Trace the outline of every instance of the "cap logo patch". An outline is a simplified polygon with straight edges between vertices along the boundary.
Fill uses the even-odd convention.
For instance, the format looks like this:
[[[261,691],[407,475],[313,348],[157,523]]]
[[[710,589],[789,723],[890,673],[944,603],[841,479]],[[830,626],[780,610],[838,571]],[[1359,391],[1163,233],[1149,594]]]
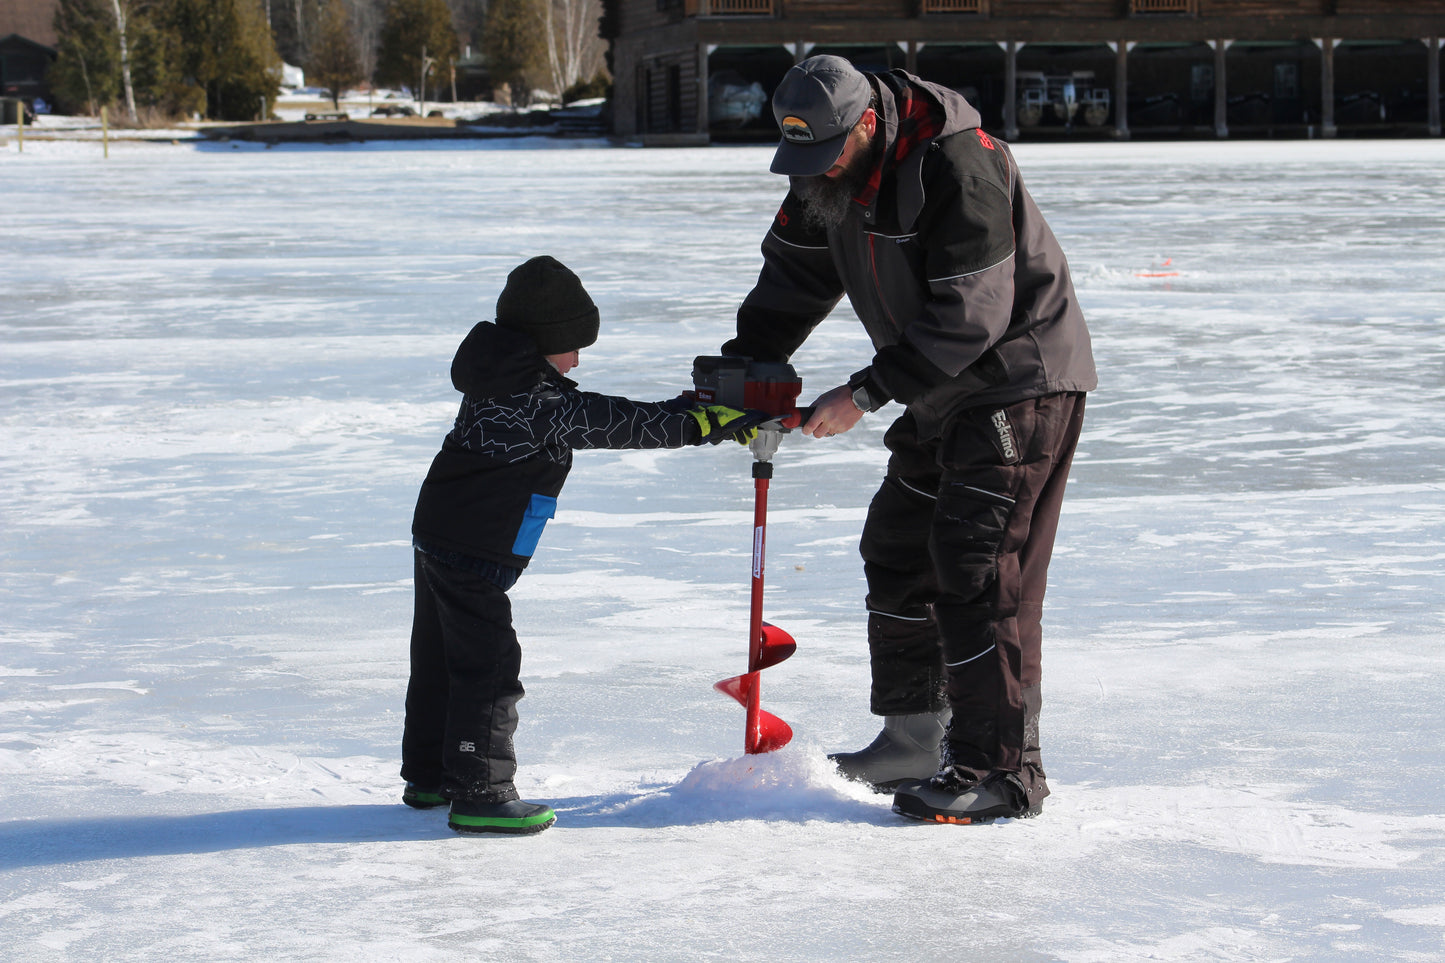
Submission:
[[[784,117],[781,122],[781,129],[783,137],[791,142],[808,143],[816,140],[809,124],[804,119],[790,115]]]

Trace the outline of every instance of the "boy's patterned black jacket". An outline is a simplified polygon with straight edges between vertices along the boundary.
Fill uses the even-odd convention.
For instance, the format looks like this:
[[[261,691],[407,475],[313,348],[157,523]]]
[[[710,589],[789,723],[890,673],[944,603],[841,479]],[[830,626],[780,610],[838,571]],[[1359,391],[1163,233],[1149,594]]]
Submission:
[[[572,465],[572,449],[676,448],[699,443],[701,431],[686,402],[679,400],[651,403],[580,391],[575,383],[552,368],[527,335],[483,321],[474,327],[457,351],[451,367],[452,383],[464,396],[455,424],[433,462],[418,497],[412,528],[414,540],[425,547],[523,569],[527,565]]]

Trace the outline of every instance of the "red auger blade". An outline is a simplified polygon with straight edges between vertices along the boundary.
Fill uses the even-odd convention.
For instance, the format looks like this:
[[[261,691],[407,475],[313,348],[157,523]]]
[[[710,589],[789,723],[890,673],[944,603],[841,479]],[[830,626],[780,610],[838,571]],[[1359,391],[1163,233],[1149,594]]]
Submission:
[[[758,710],[758,725],[746,732],[745,751],[750,754],[758,754],[772,752],[788,744],[794,734],[789,725],[778,717],[763,710]]]
[[[750,694],[756,693],[757,678],[755,672],[728,678],[714,684],[715,689],[733,698],[745,707],[748,705]]]
[[[789,725],[778,717],[761,709],[758,704],[759,676],[757,671],[715,682],[715,689],[735,699],[747,709],[747,722],[745,730],[745,751],[749,754],[759,754],[774,751],[788,744],[793,734]],[[780,656],[779,661],[787,656],[789,652]]]
[[[758,665],[753,667],[755,671],[776,665],[793,655],[797,647],[795,640],[785,630],[768,623],[763,623],[760,638]]]

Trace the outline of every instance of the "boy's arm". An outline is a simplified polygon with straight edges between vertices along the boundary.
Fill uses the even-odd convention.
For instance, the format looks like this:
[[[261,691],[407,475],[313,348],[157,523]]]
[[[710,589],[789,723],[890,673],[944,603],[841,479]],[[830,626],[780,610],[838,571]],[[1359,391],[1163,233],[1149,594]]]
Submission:
[[[554,405],[549,405],[544,425],[540,425],[542,444],[560,444],[575,449],[648,449],[677,448],[698,444],[702,436],[698,420],[687,412],[692,405],[686,401],[640,402],[625,398],[572,390],[559,391]]]

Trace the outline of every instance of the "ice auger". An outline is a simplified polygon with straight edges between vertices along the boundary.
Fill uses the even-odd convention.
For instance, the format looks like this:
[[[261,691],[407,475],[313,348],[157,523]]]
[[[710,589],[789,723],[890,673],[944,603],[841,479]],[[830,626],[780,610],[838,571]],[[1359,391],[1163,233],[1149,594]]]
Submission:
[[[755,457],[752,469],[755,497],[753,535],[748,663],[747,673],[717,682],[713,687],[737,700],[746,710],[744,750],[751,755],[770,752],[785,746],[793,736],[788,723],[760,708],[760,671],[788,659],[796,649],[796,641],[785,631],[762,620],[767,499],[769,484],[773,474],[772,455],[777,451],[783,434],[802,423],[803,415],[795,405],[802,385],[791,364],[755,362],[745,358],[700,356],[694,360],[693,379],[698,401],[763,411],[777,417],[761,425],[749,447]]]

